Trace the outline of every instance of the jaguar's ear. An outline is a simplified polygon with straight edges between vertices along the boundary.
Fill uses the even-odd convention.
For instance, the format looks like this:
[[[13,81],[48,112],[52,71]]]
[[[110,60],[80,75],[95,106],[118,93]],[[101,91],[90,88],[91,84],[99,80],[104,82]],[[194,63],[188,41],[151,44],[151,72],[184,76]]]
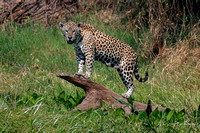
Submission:
[[[59,23],[60,28],[63,28],[64,25],[60,22]]]
[[[80,26],[84,23],[80,22],[76,25],[79,27],[82,27]]]

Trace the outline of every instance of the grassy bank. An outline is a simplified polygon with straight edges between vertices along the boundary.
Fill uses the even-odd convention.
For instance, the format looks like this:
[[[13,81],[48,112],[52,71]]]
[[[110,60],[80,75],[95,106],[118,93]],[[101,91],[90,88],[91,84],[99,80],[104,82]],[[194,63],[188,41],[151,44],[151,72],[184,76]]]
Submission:
[[[72,112],[71,110],[83,99],[85,94],[81,89],[74,86],[57,78],[54,74],[65,72],[69,72],[73,74],[78,71],[75,54],[72,46],[68,45],[63,37],[61,32],[58,28],[53,26],[47,29],[39,24],[21,26],[7,25],[4,30],[0,32],[0,131],[19,132],[99,132],[146,132],[144,131],[160,132],[173,131],[175,132],[196,131],[200,130],[198,123],[200,122],[200,110],[198,111],[200,91],[200,82],[199,45],[191,45],[191,43],[199,44],[199,34],[196,32],[189,34],[188,37],[180,41],[177,47],[166,48],[165,54],[164,58],[157,61],[148,59],[146,61],[141,55],[139,62],[139,72],[143,76],[146,69],[149,69],[149,82],[141,83],[135,80],[136,88],[132,96],[136,101],[147,103],[148,99],[151,99],[153,105],[160,105],[172,109],[165,112],[155,111],[149,119],[144,112],[137,115],[133,114],[129,116],[125,116],[122,109],[116,111],[110,110],[105,106],[95,111],[90,110],[86,113],[80,112]],[[117,73],[116,70],[107,67],[101,63],[95,61],[91,79],[111,89],[119,94],[123,94],[126,90]],[[112,35],[129,44],[139,53],[146,52],[137,50],[138,44],[130,31],[111,23],[106,24],[92,19],[92,17],[88,20],[82,20],[90,23],[96,28],[108,34]],[[74,18],[75,21],[80,21],[80,18]],[[195,41],[190,39],[196,36]]]

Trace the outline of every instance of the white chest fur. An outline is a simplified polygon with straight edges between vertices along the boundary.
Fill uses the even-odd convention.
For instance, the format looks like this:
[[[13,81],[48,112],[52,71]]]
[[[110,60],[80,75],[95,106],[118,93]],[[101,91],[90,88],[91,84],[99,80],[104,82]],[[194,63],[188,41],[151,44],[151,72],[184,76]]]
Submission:
[[[82,42],[79,42],[78,45],[81,49],[82,47]]]
[[[87,48],[81,43],[83,42],[79,42],[78,45],[79,49],[80,47],[81,52],[85,54],[85,53],[87,50],[86,51]]]

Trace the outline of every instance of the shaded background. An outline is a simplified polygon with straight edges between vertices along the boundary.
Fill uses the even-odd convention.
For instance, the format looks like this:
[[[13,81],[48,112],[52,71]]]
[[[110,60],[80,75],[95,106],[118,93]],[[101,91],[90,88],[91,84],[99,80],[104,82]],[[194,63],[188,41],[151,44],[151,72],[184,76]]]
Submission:
[[[116,23],[124,26],[128,29],[131,29],[138,38],[148,38],[148,46],[146,41],[140,42],[143,46],[143,48],[146,52],[144,56],[145,58],[154,57],[158,54],[162,56],[161,54],[165,49],[166,45],[171,45],[175,44],[178,40],[183,39],[188,33],[190,31],[196,27],[199,27],[200,5],[200,0],[95,0],[97,1],[89,0],[1,0],[0,5],[0,27],[4,27],[4,24],[8,22],[14,22],[18,24],[23,25],[37,21],[41,22],[48,27],[48,26],[59,23],[57,21],[66,21],[74,18],[72,17],[78,14],[94,14],[98,16],[99,20],[108,23]],[[148,30],[150,34],[146,35],[146,30]]]

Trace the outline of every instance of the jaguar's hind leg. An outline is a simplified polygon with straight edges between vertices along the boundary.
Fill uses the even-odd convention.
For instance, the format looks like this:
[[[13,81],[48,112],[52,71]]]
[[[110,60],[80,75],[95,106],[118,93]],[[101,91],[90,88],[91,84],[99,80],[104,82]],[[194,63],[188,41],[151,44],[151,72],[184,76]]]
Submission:
[[[125,72],[122,66],[122,69],[118,69],[118,73],[120,77],[127,89],[127,92],[121,95],[125,98],[129,98],[134,90],[135,87],[133,83],[133,70],[130,70],[126,72],[126,70]]]

